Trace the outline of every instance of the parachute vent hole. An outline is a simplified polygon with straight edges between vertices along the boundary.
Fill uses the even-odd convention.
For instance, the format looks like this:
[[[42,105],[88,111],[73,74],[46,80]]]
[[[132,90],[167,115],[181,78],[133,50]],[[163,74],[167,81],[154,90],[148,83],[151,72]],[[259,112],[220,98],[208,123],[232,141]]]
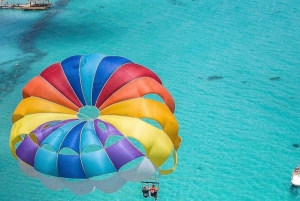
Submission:
[[[35,133],[30,133],[29,136],[32,141],[37,144],[38,144],[38,141],[36,137]]]
[[[48,128],[57,124],[61,122],[62,121],[53,121],[49,122],[42,127],[42,130]]]
[[[82,154],[84,154],[98,151],[102,149],[101,147],[94,145],[90,145],[88,146],[87,146],[83,149]]]
[[[101,129],[102,130],[106,132],[107,132],[107,128],[105,124],[101,122],[99,122],[98,125]]]
[[[79,154],[75,151],[69,148],[62,148],[59,152],[59,154],[68,155],[77,155]]]
[[[97,107],[93,106],[92,106],[87,105],[79,109],[78,114],[77,112],[77,116],[79,119],[86,120],[90,120],[95,119],[99,117],[100,113],[99,109]]]
[[[148,118],[141,118],[141,120],[149,124],[150,124],[155,127],[159,129],[162,129],[161,125],[156,121],[152,119]]]
[[[151,94],[147,94],[142,97],[144,98],[154,100],[159,102],[164,103],[163,99],[159,96],[160,95],[149,93]]]
[[[42,147],[44,149],[50,152],[57,152],[55,150],[51,145],[47,144],[43,144]]]
[[[29,136],[26,134],[21,134],[20,137],[22,139],[18,141],[18,142],[14,144],[14,148],[17,149],[26,136]]]
[[[47,124],[43,126],[42,129],[42,130],[47,128],[50,127],[50,124]]]
[[[116,135],[112,135],[108,137],[105,143],[105,146],[106,148],[118,142],[124,138],[123,136]]]
[[[14,148],[17,149],[21,143],[21,141],[20,141],[18,142],[14,145]]]
[[[136,167],[143,161],[144,157],[145,156],[141,157],[140,157],[133,160],[129,162],[120,168],[119,171],[125,171],[130,170]]]
[[[145,155],[146,155],[146,153],[145,149],[141,143],[137,140],[131,137],[126,138],[129,140],[132,145],[142,153]]]

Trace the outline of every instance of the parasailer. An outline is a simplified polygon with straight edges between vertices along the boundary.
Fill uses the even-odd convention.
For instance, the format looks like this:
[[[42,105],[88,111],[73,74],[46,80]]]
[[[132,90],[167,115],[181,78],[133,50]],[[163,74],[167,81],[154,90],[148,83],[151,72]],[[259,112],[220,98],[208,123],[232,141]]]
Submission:
[[[153,183],[150,189],[149,187],[149,189],[151,196],[155,198],[156,201],[158,197],[158,194],[159,186],[155,186]]]
[[[22,92],[23,98],[16,108],[12,116],[12,126],[9,145],[12,154],[17,160],[19,165],[23,172],[30,176],[40,178],[43,184],[49,188],[55,190],[66,188],[77,194],[85,194],[97,189],[106,193],[112,193],[118,190],[128,181],[137,182],[146,180],[158,172],[163,175],[171,174],[177,166],[177,151],[181,143],[181,139],[178,133],[178,123],[174,115],[175,105],[174,100],[157,75],[147,68],[122,57],[97,54],[73,56],[48,67],[26,84]],[[165,170],[160,167],[173,155],[173,167]],[[147,94],[155,94],[160,97],[161,101],[146,97]],[[149,119],[157,122],[159,126],[153,125],[144,119]]]
[[[145,198],[149,197],[149,193],[156,201],[158,199],[159,183],[157,182],[145,181],[140,182],[142,183],[142,188],[141,188],[143,195]],[[149,187],[149,184],[151,184],[151,187]]]
[[[142,188],[141,189],[142,193],[145,198],[149,197],[149,188],[148,184],[144,185],[142,183]]]

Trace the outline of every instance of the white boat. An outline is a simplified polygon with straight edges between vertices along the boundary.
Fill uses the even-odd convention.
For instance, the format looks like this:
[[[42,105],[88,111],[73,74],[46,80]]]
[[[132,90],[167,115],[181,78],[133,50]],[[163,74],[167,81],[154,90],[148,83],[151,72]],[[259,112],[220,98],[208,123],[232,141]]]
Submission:
[[[300,186],[300,166],[299,166],[296,168],[295,169],[292,174],[291,181],[292,185],[295,186]]]

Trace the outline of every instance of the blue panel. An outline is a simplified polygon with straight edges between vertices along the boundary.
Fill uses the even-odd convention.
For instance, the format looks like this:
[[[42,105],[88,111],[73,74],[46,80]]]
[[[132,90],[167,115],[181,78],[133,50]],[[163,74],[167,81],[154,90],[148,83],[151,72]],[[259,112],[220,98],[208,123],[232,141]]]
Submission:
[[[58,165],[57,163],[58,169],[58,173],[60,177],[71,178],[82,178],[80,179],[86,178],[86,176],[83,170],[81,162],[80,157],[79,155],[65,155],[59,154],[58,157]]]
[[[61,62],[62,68],[71,86],[79,99],[83,105],[86,105],[83,95],[82,89],[81,86],[79,70],[79,66],[80,60],[82,56],[78,56],[80,55],[76,56],[73,56],[66,59]]]
[[[58,152],[61,145],[64,139],[68,133],[73,127],[82,122],[83,121],[77,120],[75,120],[68,123],[67,123],[51,133],[42,143],[41,145],[48,144],[52,146],[54,150]]]
[[[47,175],[56,176],[58,176],[58,170],[56,165],[57,163],[57,154],[58,153],[45,150],[47,149],[39,148],[36,155],[34,163],[34,167],[37,171]]]
[[[69,131],[68,135],[64,139],[60,148],[60,150],[64,148],[69,148],[79,153],[79,146],[80,138],[83,126],[84,126],[85,122],[83,122],[77,125]]]
[[[98,151],[87,153],[82,155],[82,160],[84,168],[85,173],[88,178],[95,176],[97,176],[117,171],[108,157],[105,151],[103,149]]]
[[[108,56],[104,58],[103,58],[98,68],[94,79],[92,97],[92,105],[95,105],[100,92],[107,81],[114,71],[124,64],[127,63],[131,62],[131,61],[125,58],[116,56]]]
[[[103,147],[94,129],[93,124],[94,124],[93,121],[87,121],[82,132],[81,139],[81,143],[80,148],[81,146],[81,153],[85,147],[91,145],[95,145],[101,147]]]
[[[81,80],[82,88],[84,95],[85,101],[87,105],[92,105],[92,87],[95,74],[97,69],[100,62],[104,56],[105,55],[97,54],[89,54],[87,55],[82,57],[80,63],[80,76]]]

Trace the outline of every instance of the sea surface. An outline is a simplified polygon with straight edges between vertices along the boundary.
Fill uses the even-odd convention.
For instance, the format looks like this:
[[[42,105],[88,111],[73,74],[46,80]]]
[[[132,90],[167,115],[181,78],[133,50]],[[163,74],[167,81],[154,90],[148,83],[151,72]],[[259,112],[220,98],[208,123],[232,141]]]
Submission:
[[[8,144],[11,126],[11,116],[15,108],[22,98],[21,93],[23,86],[46,67],[73,55],[93,53],[123,56],[156,72],[175,99],[176,105],[175,115],[179,123],[181,136],[183,141],[178,153],[179,163],[175,173],[160,178],[159,200],[174,201],[202,200],[207,201],[285,201],[300,200],[300,190],[291,188],[290,181],[292,171],[300,162],[300,112],[300,0],[248,0],[225,1],[219,0],[165,0],[157,1],[135,0],[55,0],[51,9],[47,11],[0,10],[0,112],[1,116],[0,155],[0,200],[7,201],[71,201],[92,200],[139,201],[144,199],[141,194],[140,183],[128,182],[118,193],[106,194],[97,190],[87,195],[78,196],[66,189],[55,191],[49,190],[37,179],[31,178],[22,173],[15,160],[10,153]]]

